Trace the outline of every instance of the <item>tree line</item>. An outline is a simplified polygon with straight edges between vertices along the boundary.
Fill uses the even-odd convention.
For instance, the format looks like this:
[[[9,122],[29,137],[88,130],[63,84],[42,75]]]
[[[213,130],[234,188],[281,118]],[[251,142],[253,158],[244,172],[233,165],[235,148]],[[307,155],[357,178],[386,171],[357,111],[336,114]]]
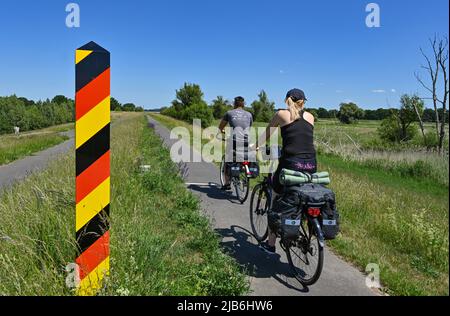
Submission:
[[[0,97],[0,134],[12,133],[15,127],[19,127],[21,131],[29,131],[67,123],[74,122],[75,118],[75,101],[62,95],[58,95],[51,99],[42,100],[36,101],[30,100],[24,97],[13,96]],[[122,104],[115,99],[111,97],[111,111],[119,111],[136,112],[144,111],[144,109],[131,103]]]
[[[225,113],[233,108],[232,103],[222,96],[219,96],[209,104],[203,99],[204,95],[199,85],[195,84],[185,83],[183,87],[176,91],[176,98],[172,103],[172,107],[164,107],[160,110],[166,115],[189,122],[194,118],[200,119],[205,121],[205,126],[209,125],[213,119],[221,119]],[[307,107],[307,111],[313,114],[317,120],[324,119],[337,119],[346,124],[350,124],[355,123],[359,120],[374,120],[381,121],[386,119],[399,112],[399,108],[381,108],[374,110],[367,110],[360,108],[356,103],[341,103],[338,109],[333,109],[329,110],[322,107],[317,108],[311,107]],[[274,102],[270,101],[266,92],[263,89],[259,94],[257,99],[248,106],[245,109],[253,114],[255,121],[262,122],[269,122],[276,111]],[[435,110],[427,108],[422,108],[420,112],[423,122],[436,122]],[[448,110],[446,113],[446,120],[448,123]],[[442,109],[438,112],[442,115]]]
[[[223,118],[227,111],[231,110],[233,107],[231,102],[222,96],[218,96],[209,106],[204,99],[204,94],[198,84],[185,83],[183,87],[176,91],[176,99],[172,101],[172,105],[169,107],[163,107],[160,112],[165,115],[192,123],[193,119],[200,119],[203,128],[211,125],[214,119],[219,119]],[[275,103],[269,100],[267,94],[263,89],[258,96],[258,99],[245,108],[248,111],[252,113],[255,121],[268,122],[273,116],[275,112]]]
[[[11,133],[13,132],[14,127],[19,127],[21,131],[26,131],[44,128],[51,126],[72,122],[74,121],[74,101],[63,96],[57,96],[51,100],[37,101],[37,102],[13,95],[14,96],[0,97],[0,134]]]
[[[144,110],[145,109],[141,106],[136,106],[136,105],[132,103],[128,103],[122,104],[117,100],[113,97],[111,97],[111,111],[122,112],[120,111],[127,112],[143,112]]]
[[[307,107],[307,111],[313,114],[318,122],[322,119],[336,119],[345,124],[354,124],[363,119],[382,121],[378,130],[379,137],[384,141],[400,143],[410,141],[417,135],[419,130],[417,124],[419,116],[423,122],[436,122],[436,112],[432,109],[425,109],[424,102],[419,96],[406,94],[401,97],[399,108],[382,109],[372,110],[364,110],[354,103],[341,103],[338,110],[328,110],[322,107],[316,108]],[[233,108],[232,103],[223,96],[219,96],[208,105],[204,98],[203,92],[198,84],[185,83],[183,87],[176,91],[176,98],[170,107],[162,108],[160,113],[191,123],[195,119],[200,119],[203,127],[207,127],[211,125],[214,119],[220,119],[224,117],[225,113]],[[262,122],[269,122],[276,111],[274,102],[270,100],[266,92],[262,90],[259,94],[257,99],[244,108],[253,115],[255,121]],[[422,132],[425,147],[439,147],[437,136],[432,133],[427,134],[423,128]],[[445,120],[448,124],[448,111],[445,111]],[[443,112],[438,111],[441,118]]]

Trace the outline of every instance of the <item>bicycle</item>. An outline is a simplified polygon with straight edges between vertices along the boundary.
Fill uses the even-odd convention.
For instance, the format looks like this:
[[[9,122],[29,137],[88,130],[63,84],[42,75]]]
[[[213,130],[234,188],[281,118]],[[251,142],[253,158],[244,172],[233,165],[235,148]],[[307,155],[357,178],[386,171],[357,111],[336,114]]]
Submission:
[[[324,239],[321,227],[318,218],[321,210],[316,207],[304,205],[300,214],[300,228],[299,237],[295,240],[287,240],[283,238],[280,228],[274,232],[280,240],[281,247],[286,253],[289,265],[296,279],[305,286],[309,286],[315,284],[318,280],[322,272],[324,259]],[[260,243],[267,239],[269,232],[269,221],[268,217],[271,212],[273,202],[272,185],[272,173],[273,161],[271,164],[271,171],[254,189],[251,196],[250,205],[250,218],[252,230],[256,240]],[[267,155],[269,154],[266,148]]]
[[[238,201],[242,204],[244,204],[248,198],[250,190],[250,180],[252,176],[252,173],[250,169],[250,162],[246,161],[233,163],[226,163],[226,155],[223,155],[222,160],[220,166],[220,180],[222,187],[225,185],[225,173],[231,178],[231,182],[235,190]],[[222,136],[220,139],[224,142],[227,140]]]

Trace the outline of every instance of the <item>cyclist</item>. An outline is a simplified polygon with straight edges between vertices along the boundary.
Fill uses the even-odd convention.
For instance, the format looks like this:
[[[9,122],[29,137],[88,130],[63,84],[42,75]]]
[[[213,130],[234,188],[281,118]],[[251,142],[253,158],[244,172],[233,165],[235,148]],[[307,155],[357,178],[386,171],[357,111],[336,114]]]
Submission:
[[[225,127],[229,124],[232,129],[232,136],[229,140],[226,151],[226,162],[227,162],[224,175],[225,183],[221,190],[231,190],[229,170],[231,162],[241,161],[244,161],[247,152],[248,152],[250,128],[253,123],[253,117],[251,113],[244,110],[245,104],[245,99],[239,95],[234,101],[234,109],[227,112],[220,123],[219,129],[224,135],[225,131]]]
[[[284,168],[292,170],[313,173],[317,172],[316,151],[314,145],[314,126],[315,120],[313,115],[305,111],[305,104],[307,100],[303,91],[299,89],[293,89],[288,92],[285,101],[288,110],[281,110],[276,113],[269,125],[265,133],[261,138],[259,144],[262,145],[268,141],[276,128],[280,127],[281,131],[283,151],[282,155],[279,160],[279,166],[273,177],[273,188],[275,192],[275,196],[283,193],[283,188],[279,180],[280,173]],[[261,244],[261,249],[270,254],[274,254],[276,250],[275,244],[277,236],[269,230],[269,234],[268,241]]]

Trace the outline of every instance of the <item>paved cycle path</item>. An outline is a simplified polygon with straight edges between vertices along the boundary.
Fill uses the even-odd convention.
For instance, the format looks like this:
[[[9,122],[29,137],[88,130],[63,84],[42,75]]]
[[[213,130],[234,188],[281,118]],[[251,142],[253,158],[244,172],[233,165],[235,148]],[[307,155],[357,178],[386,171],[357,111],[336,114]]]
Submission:
[[[292,277],[285,255],[277,243],[277,256],[268,256],[258,248],[256,240],[252,237],[249,216],[249,200],[243,206],[230,194],[222,192],[219,187],[219,169],[212,163],[201,162],[197,163],[186,163],[180,166],[188,188],[201,199],[202,209],[210,219],[214,229],[222,238],[221,244],[227,253],[236,259],[238,263],[246,268],[251,284],[251,295],[264,296],[294,296],[301,295],[332,296],[336,295],[347,296],[367,296],[378,295],[366,286],[366,278],[362,273],[352,266],[339,258],[327,249],[325,251],[325,261],[322,275],[317,284],[305,289],[297,280]],[[163,140],[165,145],[169,147],[178,140],[171,140],[169,130],[153,119],[149,117],[149,124]]]
[[[67,153],[69,150],[74,149],[74,132],[72,129],[71,131],[60,133],[69,137],[69,140],[50,148],[34,154],[31,156],[18,160],[6,165],[0,166],[0,190],[28,177],[32,173],[45,169],[49,162],[61,155]]]

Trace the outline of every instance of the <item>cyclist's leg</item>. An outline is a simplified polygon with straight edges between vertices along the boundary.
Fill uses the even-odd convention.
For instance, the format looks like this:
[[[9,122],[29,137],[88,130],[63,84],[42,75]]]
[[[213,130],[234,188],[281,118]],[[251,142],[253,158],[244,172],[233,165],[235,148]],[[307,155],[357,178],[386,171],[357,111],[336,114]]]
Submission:
[[[229,187],[231,184],[231,177],[230,173],[231,169],[231,164],[233,164],[229,161],[230,157],[230,148],[229,144],[227,144],[226,149],[225,159],[224,178],[224,185],[225,187]],[[231,156],[232,158],[232,155]]]
[[[272,181],[273,190],[272,191],[272,201],[271,206],[273,202],[282,192],[283,188],[279,181],[279,178],[281,171],[284,167],[284,165],[282,159],[280,159],[279,164],[277,170],[274,175]],[[269,229],[271,228],[269,228],[268,241],[269,246],[274,247],[275,247],[276,242],[277,238],[276,234]]]
[[[230,177],[231,179],[229,172],[230,174],[230,169],[231,167],[229,162],[227,162],[225,163],[224,178],[225,186],[230,186],[231,181]]]

